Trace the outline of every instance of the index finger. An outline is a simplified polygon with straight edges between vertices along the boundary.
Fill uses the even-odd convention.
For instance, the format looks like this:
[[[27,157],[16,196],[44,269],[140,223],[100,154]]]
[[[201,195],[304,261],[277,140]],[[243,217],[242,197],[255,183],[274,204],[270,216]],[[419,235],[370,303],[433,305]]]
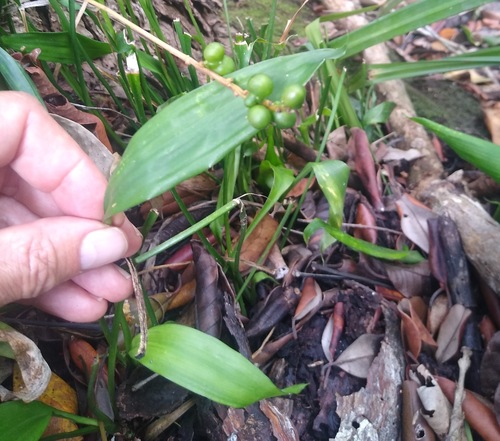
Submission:
[[[9,166],[27,183],[35,190],[49,194],[63,214],[101,220],[103,216],[103,202],[106,185],[106,179],[88,157],[68,134],[53,120],[42,106],[31,96],[18,92],[0,92],[0,132],[2,136],[0,143],[0,167]]]

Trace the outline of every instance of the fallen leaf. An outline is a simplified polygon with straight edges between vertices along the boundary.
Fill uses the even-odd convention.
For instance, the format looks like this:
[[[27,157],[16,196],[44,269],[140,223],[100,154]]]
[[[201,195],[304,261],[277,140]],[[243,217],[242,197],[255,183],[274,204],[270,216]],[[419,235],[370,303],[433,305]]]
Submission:
[[[479,435],[485,441],[498,441],[500,438],[500,427],[494,413],[488,405],[486,405],[471,392],[465,389],[465,396],[462,403],[462,407],[466,420],[469,424]],[[442,391],[451,404],[454,400],[455,390],[456,386],[454,382],[443,377],[436,376],[436,379]]]
[[[396,203],[397,208],[401,221],[401,228],[406,237],[416,244],[423,250],[428,253],[429,251],[429,237],[427,220],[437,216],[430,209],[407,194],[404,194]]]
[[[321,343],[325,356],[329,362],[333,362],[334,358],[340,338],[344,329],[344,306],[343,302],[337,302],[335,305],[334,310],[330,316],[326,326],[322,334]]]
[[[38,348],[33,341],[4,323],[0,322],[0,343],[7,343],[12,352],[12,357],[16,362],[20,370],[20,376],[24,385],[25,386],[16,391],[11,391],[0,385],[0,401],[6,401],[14,399],[19,399],[25,402],[30,402],[37,399],[44,391],[49,383],[51,376],[51,371]]]
[[[262,220],[245,240],[241,248],[240,257],[240,263],[239,268],[241,272],[249,271],[250,266],[244,262],[251,262],[256,263],[263,255],[264,251],[267,247],[278,227],[278,222],[267,214]]]
[[[369,334],[364,334],[359,337],[350,345],[343,352],[332,364],[336,366],[348,373],[359,378],[367,378],[369,369],[378,352],[383,335]]]
[[[500,103],[496,102],[491,102],[493,103],[488,103],[482,106],[483,111],[485,119],[485,123],[490,133],[493,143],[500,145]]]
[[[427,308],[421,297],[413,297],[410,299],[403,299],[398,305],[398,309],[401,319],[401,326],[403,338],[406,346],[415,358],[417,359],[422,349],[434,351],[438,346],[423,323],[426,319],[427,312]]]
[[[449,303],[447,294],[443,292],[431,300],[427,317],[427,327],[432,336],[435,337],[440,327],[449,311]]]
[[[426,260],[416,264],[408,265],[384,262],[384,267],[390,280],[396,289],[406,297],[410,297],[419,296],[423,293],[430,291],[432,281],[429,266],[429,262]]]
[[[500,372],[499,368],[500,364],[500,330],[494,334],[487,346],[481,362],[479,375],[481,386],[481,390],[487,398],[492,399],[500,382]]]
[[[356,223],[362,226],[368,228],[354,228],[354,237],[364,240],[373,244],[377,244],[377,229],[369,227],[376,227],[376,219],[374,214],[366,203],[360,202],[357,207],[356,216]]]
[[[72,387],[56,374],[52,372],[51,378],[47,388],[38,400],[54,408],[76,415],[78,414],[78,407],[76,391]],[[50,421],[43,435],[46,436],[75,431],[79,428],[74,422],[66,418],[56,417],[53,416]],[[79,436],[69,438],[73,441],[80,441],[84,437]]]
[[[384,211],[384,205],[382,201],[381,192],[377,176],[374,158],[371,151],[367,135],[362,129],[352,127],[351,132],[352,135],[348,143],[349,149],[353,152],[355,169],[362,183],[364,188],[368,194],[371,202],[376,211]]]
[[[436,358],[439,363],[443,363],[454,357],[458,352],[461,346],[462,338],[466,322],[472,313],[470,310],[459,304],[455,304],[451,308],[441,326],[439,332],[437,342],[438,347],[436,351]]]
[[[419,385],[417,392],[422,403],[423,409],[421,412],[422,415],[440,439],[442,439],[448,433],[452,409],[450,404],[445,395],[439,386],[436,380],[423,365],[418,365],[416,372],[410,371],[410,378]]]
[[[323,293],[320,287],[315,280],[311,277],[305,278],[301,292],[301,296],[293,317],[294,321],[300,320],[308,315],[312,315],[319,310],[323,299]]]
[[[416,382],[409,380],[403,381],[402,394],[402,432],[403,430],[402,439],[406,441],[435,441],[435,434],[421,413],[422,406],[418,394],[418,386]]]

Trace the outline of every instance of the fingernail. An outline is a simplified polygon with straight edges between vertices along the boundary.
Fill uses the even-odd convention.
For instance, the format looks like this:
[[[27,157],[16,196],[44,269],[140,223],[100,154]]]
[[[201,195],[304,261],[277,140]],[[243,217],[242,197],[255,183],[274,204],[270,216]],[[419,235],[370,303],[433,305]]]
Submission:
[[[99,267],[116,261],[125,256],[128,248],[128,243],[126,237],[120,229],[111,227],[93,231],[86,235],[81,244],[80,252],[81,268],[83,271]]]

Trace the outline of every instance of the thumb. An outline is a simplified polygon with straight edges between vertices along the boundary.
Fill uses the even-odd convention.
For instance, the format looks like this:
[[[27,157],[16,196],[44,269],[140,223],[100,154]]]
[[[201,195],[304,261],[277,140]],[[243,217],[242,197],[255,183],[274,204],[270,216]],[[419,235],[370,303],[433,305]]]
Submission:
[[[23,299],[31,299],[47,291],[81,273],[113,262],[125,256],[129,247],[126,235],[119,228],[107,226],[98,221],[71,217],[54,217],[41,219],[28,223],[0,229],[0,305]]]

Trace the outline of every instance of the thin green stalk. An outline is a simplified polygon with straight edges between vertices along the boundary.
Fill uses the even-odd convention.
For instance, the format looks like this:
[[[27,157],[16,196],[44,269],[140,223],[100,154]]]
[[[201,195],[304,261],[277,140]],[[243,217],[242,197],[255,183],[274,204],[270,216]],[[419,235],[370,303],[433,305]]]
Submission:
[[[257,260],[257,265],[261,265],[270,251],[273,245],[277,240],[282,231],[282,229],[291,213],[293,206],[291,203],[287,208],[284,215],[279,224],[269,243],[266,247],[261,257]],[[254,276],[258,269],[253,268],[250,272],[245,281],[239,290],[236,296],[236,300],[241,303],[241,299],[243,294],[247,288]]]
[[[199,222],[193,225],[182,232],[145,253],[140,255],[133,259],[135,263],[141,263],[154,256],[164,251],[174,245],[186,239],[195,233],[207,226],[223,214],[230,211],[243,203],[238,199],[234,199],[203,219]]]
[[[276,14],[277,6],[277,0],[272,0],[269,22],[266,32],[266,37],[267,43],[264,52],[263,60],[268,60],[271,56],[271,52],[273,45],[273,39],[275,23]]]

